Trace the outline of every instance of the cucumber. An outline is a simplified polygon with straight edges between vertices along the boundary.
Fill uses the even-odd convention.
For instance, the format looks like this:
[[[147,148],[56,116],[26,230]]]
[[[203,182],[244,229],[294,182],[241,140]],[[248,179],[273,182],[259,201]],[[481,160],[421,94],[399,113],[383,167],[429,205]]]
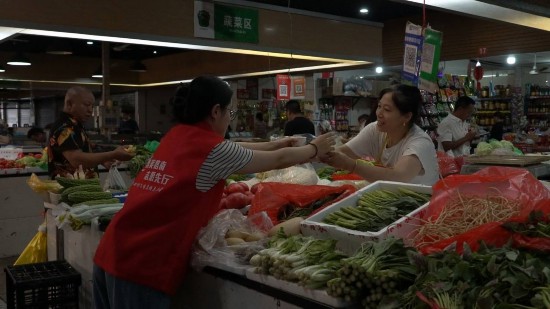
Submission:
[[[103,190],[99,185],[95,184],[93,185],[85,185],[70,187],[62,191],[61,196],[61,201],[64,202],[69,202],[68,195],[75,192],[102,192]]]
[[[58,176],[57,178],[56,176],[56,180],[62,187],[67,188],[78,186],[87,185],[91,185],[95,184],[96,185],[100,185],[100,183],[99,178],[81,179],[72,179]]]
[[[111,199],[90,200],[72,205],[73,207],[83,205],[91,206],[95,205],[106,204],[114,204],[119,203],[119,199],[115,198],[111,198]]]
[[[72,192],[74,193],[69,193],[68,198],[69,201],[73,203],[81,203],[87,201],[93,200],[108,199],[112,198],[112,194],[108,192]]]

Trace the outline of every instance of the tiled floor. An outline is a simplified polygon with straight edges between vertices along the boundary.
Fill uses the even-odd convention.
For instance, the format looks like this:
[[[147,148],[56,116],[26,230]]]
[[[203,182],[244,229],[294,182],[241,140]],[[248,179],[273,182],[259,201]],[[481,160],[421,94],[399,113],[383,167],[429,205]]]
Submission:
[[[4,309],[7,308],[5,303],[6,299],[6,280],[5,275],[4,268],[9,265],[13,265],[13,264],[17,258],[17,256],[13,256],[15,257],[1,258],[0,261],[0,309]]]

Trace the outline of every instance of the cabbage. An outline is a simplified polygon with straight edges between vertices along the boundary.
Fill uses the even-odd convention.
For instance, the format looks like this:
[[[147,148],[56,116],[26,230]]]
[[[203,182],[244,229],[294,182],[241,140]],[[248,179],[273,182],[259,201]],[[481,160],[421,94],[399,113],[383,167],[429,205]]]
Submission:
[[[492,148],[494,149],[503,148],[503,146],[500,141],[495,140],[491,140],[489,143]]]
[[[489,143],[485,142],[479,142],[474,152],[476,155],[481,156],[490,155],[493,150],[492,146]]]
[[[501,143],[503,148],[508,149],[512,151],[514,150],[514,145],[510,142],[505,140],[501,140],[500,143]]]

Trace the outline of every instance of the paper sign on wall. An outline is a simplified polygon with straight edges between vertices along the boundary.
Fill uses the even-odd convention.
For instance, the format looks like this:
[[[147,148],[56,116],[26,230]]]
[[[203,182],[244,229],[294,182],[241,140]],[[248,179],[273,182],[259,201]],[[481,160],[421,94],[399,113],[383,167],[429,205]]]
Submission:
[[[292,98],[304,98],[305,96],[305,77],[303,76],[299,76],[297,77],[292,77],[292,83],[293,93]]]
[[[277,97],[276,95],[277,100],[289,100],[290,98],[290,94],[291,80],[289,75],[285,75],[280,74],[276,75],[277,87]]]

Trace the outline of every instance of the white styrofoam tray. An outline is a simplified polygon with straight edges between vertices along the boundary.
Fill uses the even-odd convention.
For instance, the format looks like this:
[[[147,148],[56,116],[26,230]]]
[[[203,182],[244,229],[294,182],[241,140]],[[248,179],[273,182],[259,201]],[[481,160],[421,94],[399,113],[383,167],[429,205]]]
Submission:
[[[384,239],[390,235],[399,238],[403,238],[406,244],[411,245],[410,237],[420,224],[419,218],[422,216],[428,204],[423,205],[418,208],[407,215],[397,220],[388,226],[378,231],[372,231],[362,232],[325,223],[322,220],[329,214],[347,206],[355,206],[363,193],[380,189],[396,191],[399,188],[405,188],[417,192],[431,194],[433,189],[429,186],[387,181],[377,181],[356,192],[356,193],[334,204],[329,206],[318,213],[301,222],[301,234],[308,236],[325,239],[338,239],[337,248],[351,255],[366,241]]]
[[[249,279],[284,291],[290,293],[311,299],[334,308],[342,308],[351,306],[354,302],[347,302],[340,298],[336,298],[328,294],[326,290],[316,289],[310,289],[302,286],[296,283],[277,279],[270,275],[255,273],[254,268],[250,268],[246,270],[245,276]]]

